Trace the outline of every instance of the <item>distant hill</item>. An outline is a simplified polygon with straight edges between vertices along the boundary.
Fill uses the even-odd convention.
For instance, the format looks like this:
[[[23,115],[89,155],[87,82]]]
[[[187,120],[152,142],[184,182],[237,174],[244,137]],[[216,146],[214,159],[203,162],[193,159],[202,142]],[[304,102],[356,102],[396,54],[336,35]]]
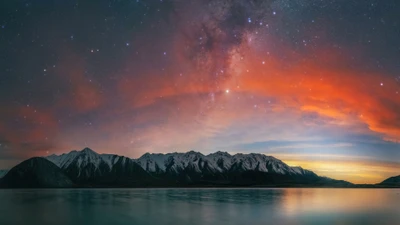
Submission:
[[[400,187],[400,174],[399,176],[391,177],[381,182],[379,185],[390,186],[396,186]]]
[[[0,186],[7,188],[55,188],[72,187],[74,183],[65,175],[61,169],[51,162],[43,158],[37,157],[26,160],[19,164],[10,170],[0,181]]]
[[[290,167],[279,159],[261,154],[239,154],[231,155],[226,152],[218,152],[207,155],[193,151],[182,153],[152,154],[147,153],[137,159],[132,159],[122,156],[110,154],[99,154],[88,148],[78,151],[73,151],[59,155],[52,155],[42,158],[32,158],[15,167],[2,179],[2,183],[7,186],[35,186],[32,184],[50,186],[52,181],[60,186],[71,186],[71,181],[78,187],[197,187],[213,186],[226,187],[238,186],[245,187],[350,187],[354,185],[348,182],[319,176],[313,172],[299,167]]]

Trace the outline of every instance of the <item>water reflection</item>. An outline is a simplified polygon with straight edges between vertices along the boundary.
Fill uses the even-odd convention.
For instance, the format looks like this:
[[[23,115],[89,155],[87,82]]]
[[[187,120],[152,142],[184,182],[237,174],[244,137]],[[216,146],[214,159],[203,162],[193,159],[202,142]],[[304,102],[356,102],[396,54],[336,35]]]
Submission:
[[[390,208],[398,204],[392,200],[396,199],[400,200],[398,194],[400,191],[396,190],[384,190],[380,191],[375,189],[284,189],[284,197],[281,203],[282,209],[289,215],[307,212],[316,212],[320,213],[327,212],[352,212],[362,210],[390,210]],[[387,204],[392,203],[394,204]]]
[[[288,225],[321,224],[343,225],[372,224],[400,224],[400,210],[398,206],[400,202],[399,190],[371,189],[100,189],[94,190],[82,189],[67,190],[0,190],[0,224],[106,224],[199,224],[280,224]]]

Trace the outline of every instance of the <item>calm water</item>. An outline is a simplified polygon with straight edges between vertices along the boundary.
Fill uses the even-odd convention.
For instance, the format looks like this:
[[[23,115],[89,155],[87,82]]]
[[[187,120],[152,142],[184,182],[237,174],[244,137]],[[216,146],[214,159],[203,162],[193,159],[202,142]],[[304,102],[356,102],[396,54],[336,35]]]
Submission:
[[[93,190],[79,189],[71,190],[0,190],[0,225],[14,224],[45,225],[83,224],[87,225],[116,224],[132,224],[136,225],[147,224],[201,225],[208,224],[254,224],[301,225],[305,224],[320,225],[370,225],[400,225],[400,190],[390,189],[97,189]]]

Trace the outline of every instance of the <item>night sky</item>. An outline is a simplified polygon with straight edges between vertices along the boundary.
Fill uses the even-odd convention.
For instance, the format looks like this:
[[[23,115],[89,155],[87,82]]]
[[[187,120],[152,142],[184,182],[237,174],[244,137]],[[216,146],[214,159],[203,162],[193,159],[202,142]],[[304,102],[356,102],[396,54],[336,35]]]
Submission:
[[[0,169],[8,169],[28,157],[62,153],[89,147],[100,153],[113,153],[135,158],[146,152],[183,152],[194,150],[206,154],[220,150],[234,154],[255,152],[274,156],[291,165],[299,165],[323,175],[359,183],[374,183],[400,173],[400,4],[397,0],[141,0],[86,1],[42,0],[30,1],[14,0],[0,2]]]

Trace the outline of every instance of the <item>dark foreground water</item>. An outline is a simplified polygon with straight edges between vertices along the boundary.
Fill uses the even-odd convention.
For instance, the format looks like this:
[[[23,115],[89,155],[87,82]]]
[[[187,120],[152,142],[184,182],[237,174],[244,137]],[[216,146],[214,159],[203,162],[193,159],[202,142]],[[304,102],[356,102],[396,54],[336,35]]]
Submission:
[[[136,225],[149,224],[199,225],[214,224],[246,224],[303,225],[307,224],[314,225],[400,225],[400,189],[394,189],[93,189],[70,189],[68,190],[0,190],[0,224],[59,225],[69,224],[73,225],[132,224]]]

